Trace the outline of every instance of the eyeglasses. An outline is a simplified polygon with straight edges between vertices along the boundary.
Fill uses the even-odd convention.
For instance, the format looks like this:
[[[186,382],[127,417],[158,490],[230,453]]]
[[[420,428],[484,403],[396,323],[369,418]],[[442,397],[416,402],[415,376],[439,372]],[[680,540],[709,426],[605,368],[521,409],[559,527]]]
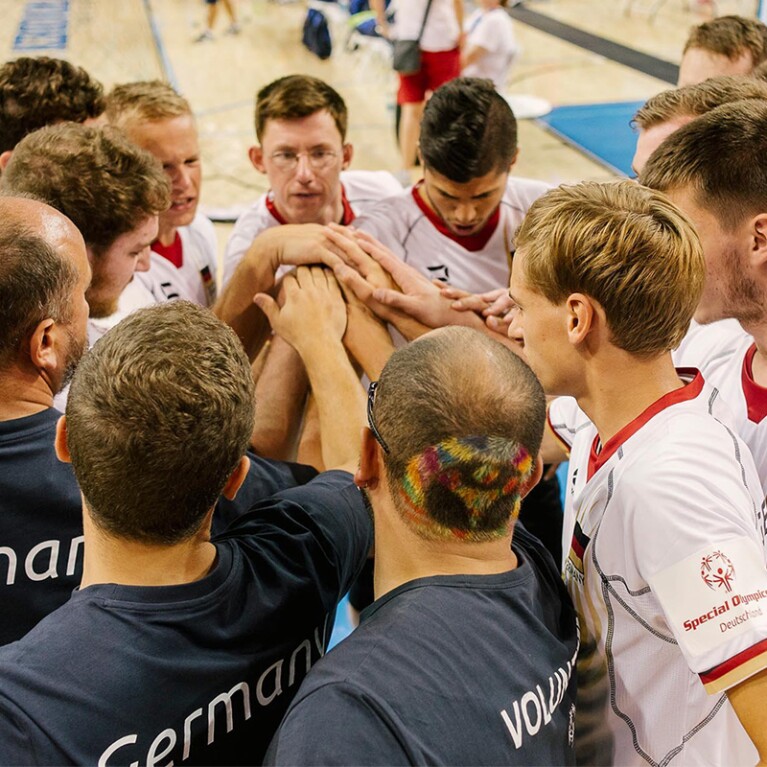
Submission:
[[[326,168],[333,164],[339,154],[332,150],[318,148],[306,152],[282,151],[278,151],[271,154],[270,158],[274,164],[279,170],[286,171],[292,171],[296,169],[299,159],[302,155],[306,157],[309,165],[313,170],[321,170]]]
[[[383,449],[386,454],[390,453],[390,449],[378,430],[374,417],[373,410],[375,395],[378,385],[378,381],[372,381],[369,386],[368,390],[367,413],[367,418],[369,427],[374,437]]]

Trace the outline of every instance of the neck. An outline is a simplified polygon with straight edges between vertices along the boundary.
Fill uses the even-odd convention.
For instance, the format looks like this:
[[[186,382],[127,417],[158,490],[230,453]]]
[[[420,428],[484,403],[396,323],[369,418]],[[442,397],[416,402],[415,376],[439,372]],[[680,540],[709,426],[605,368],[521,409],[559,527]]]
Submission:
[[[0,421],[7,421],[32,415],[52,407],[53,403],[54,390],[51,382],[37,371],[30,374],[15,368],[9,371],[0,371]]]
[[[615,353],[591,366],[588,371],[585,393],[576,397],[579,405],[597,428],[600,440],[604,444],[657,400],[683,385],[677,374],[669,353],[646,360],[615,349]]]
[[[194,582],[206,576],[213,566],[216,556],[215,546],[209,541],[210,515],[194,537],[173,545],[152,545],[120,538],[105,532],[96,526],[90,518],[89,512],[84,507],[84,564],[81,588],[102,583],[112,583],[131,586],[160,586],[177,585]]]
[[[172,244],[176,237],[177,229],[174,225],[163,223],[161,216],[160,220],[157,240],[164,246],[168,246]]]
[[[488,575],[509,572],[517,567],[517,558],[511,548],[511,534],[497,540],[479,543],[425,540],[416,535],[402,519],[390,500],[382,498],[380,504],[371,495],[375,516],[375,559],[374,594],[376,599],[404,584],[419,578],[450,575]]]

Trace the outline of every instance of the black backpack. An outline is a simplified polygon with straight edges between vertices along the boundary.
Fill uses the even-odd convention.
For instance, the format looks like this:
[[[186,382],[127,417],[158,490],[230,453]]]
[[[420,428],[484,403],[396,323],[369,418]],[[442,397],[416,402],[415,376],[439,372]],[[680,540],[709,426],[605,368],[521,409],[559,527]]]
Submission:
[[[329,28],[325,15],[320,11],[316,9],[310,8],[307,13],[303,28],[302,42],[309,50],[323,60],[330,57],[332,50],[332,46]]]

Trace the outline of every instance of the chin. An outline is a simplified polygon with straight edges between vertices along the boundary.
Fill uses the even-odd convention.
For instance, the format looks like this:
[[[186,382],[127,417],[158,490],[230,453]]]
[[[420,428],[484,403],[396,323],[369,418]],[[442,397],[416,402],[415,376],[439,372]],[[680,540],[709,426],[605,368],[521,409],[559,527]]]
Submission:
[[[118,298],[96,297],[85,296],[89,306],[89,318],[100,319],[108,317],[112,315],[117,311],[118,305]]]

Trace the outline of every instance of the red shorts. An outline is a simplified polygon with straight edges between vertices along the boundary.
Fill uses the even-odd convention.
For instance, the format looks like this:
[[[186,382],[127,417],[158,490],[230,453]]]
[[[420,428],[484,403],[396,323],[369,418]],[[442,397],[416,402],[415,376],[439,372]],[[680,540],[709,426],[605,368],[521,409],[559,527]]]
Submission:
[[[397,97],[397,104],[424,102],[427,91],[433,91],[445,83],[459,76],[460,72],[460,52],[459,47],[449,51],[441,51],[437,52],[421,51],[421,69],[417,73],[405,75],[399,74],[399,87]]]

